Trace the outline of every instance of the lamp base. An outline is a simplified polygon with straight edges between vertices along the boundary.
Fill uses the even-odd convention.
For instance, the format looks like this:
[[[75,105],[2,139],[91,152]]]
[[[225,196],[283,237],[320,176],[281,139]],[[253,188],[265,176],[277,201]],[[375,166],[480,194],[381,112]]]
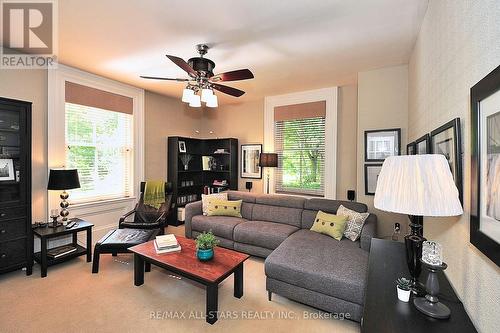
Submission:
[[[412,289],[413,293],[419,296],[425,295],[425,289],[422,284],[418,281],[421,271],[421,264],[420,259],[422,255],[422,247],[423,243],[426,239],[422,235],[422,224],[423,218],[420,216],[414,216],[410,217],[410,221],[411,233],[405,236],[404,239],[406,251],[406,257],[409,271],[411,276],[412,284],[413,284]]]
[[[447,266],[445,262],[440,265],[431,265],[421,260],[421,262],[423,265],[429,272],[426,283],[426,288],[427,294],[423,297],[419,297],[414,299],[414,304],[417,309],[421,312],[433,318],[441,319],[445,319],[450,317],[451,312],[449,308],[445,305],[439,302],[438,296],[439,292],[439,282],[437,274],[438,271],[446,270]]]
[[[425,297],[418,297],[413,300],[415,307],[421,312],[430,317],[440,319],[445,319],[450,317],[451,313],[450,309],[444,304],[439,302],[435,303],[431,302]]]

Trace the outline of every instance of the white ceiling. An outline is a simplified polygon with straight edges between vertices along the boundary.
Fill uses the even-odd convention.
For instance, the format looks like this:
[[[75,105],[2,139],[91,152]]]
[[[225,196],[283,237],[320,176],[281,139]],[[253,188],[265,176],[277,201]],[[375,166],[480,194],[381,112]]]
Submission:
[[[221,98],[219,103],[232,103],[256,99],[272,95],[336,85],[356,83],[357,72],[387,66],[407,63],[427,7],[427,0],[289,0],[285,1],[257,0],[219,0],[215,1],[183,0],[59,0],[59,59],[62,63],[166,95],[180,97],[183,87],[183,83],[143,80],[138,75],[150,75],[174,77],[186,77],[185,73],[166,58],[165,54],[177,55],[186,60],[196,55],[195,44],[206,43],[212,47],[207,56],[216,63],[215,73],[249,67],[256,79],[226,84],[246,91],[245,96]]]

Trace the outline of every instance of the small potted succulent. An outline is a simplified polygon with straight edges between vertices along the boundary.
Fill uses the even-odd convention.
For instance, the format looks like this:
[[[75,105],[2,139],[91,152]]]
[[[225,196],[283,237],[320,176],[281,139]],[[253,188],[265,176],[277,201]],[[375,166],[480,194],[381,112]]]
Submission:
[[[412,283],[411,280],[410,280],[403,277],[397,279],[397,287],[398,299],[404,302],[408,302],[410,297]]]
[[[201,261],[208,261],[212,259],[214,255],[214,247],[219,244],[219,240],[213,235],[212,231],[204,232],[196,237],[196,248],[197,258]]]

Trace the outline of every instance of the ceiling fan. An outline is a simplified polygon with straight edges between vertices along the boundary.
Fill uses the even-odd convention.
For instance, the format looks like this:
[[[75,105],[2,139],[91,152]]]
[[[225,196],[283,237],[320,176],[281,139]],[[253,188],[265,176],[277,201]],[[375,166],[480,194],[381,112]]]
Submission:
[[[140,76],[141,78],[148,79],[162,80],[182,82],[189,82],[183,92],[182,101],[188,103],[192,107],[201,107],[201,102],[205,102],[208,107],[217,107],[217,97],[213,92],[213,89],[235,97],[241,97],[245,92],[235,88],[216,83],[221,82],[244,80],[254,78],[253,73],[248,69],[242,69],[218,74],[214,74],[215,62],[203,56],[208,52],[209,48],[206,44],[198,44],[196,48],[200,56],[191,58],[187,62],[179,57],[171,55],[166,55],[170,60],[186,72],[190,78],[171,78],[147,76]],[[201,91],[200,95],[197,94]]]

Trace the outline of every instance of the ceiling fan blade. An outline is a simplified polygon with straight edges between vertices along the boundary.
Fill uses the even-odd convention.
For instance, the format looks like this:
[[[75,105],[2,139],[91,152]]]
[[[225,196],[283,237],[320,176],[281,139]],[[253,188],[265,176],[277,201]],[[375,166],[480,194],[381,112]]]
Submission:
[[[171,81],[175,81],[184,82],[189,81],[189,79],[173,78],[156,77],[150,76],[142,76],[142,75],[139,77],[146,79],[166,80]]]
[[[170,55],[166,55],[169,59],[182,69],[187,72],[190,76],[195,77],[198,75],[196,71],[186,62],[182,59],[182,58]]]
[[[221,92],[235,97],[239,97],[246,93],[245,92],[241,90],[231,87],[223,85],[212,83],[211,82],[211,86],[215,89]]]
[[[248,69],[240,69],[242,70],[237,70],[218,74],[213,76],[210,80],[215,82],[224,81],[234,81],[250,79],[254,78],[254,76],[252,72]]]

